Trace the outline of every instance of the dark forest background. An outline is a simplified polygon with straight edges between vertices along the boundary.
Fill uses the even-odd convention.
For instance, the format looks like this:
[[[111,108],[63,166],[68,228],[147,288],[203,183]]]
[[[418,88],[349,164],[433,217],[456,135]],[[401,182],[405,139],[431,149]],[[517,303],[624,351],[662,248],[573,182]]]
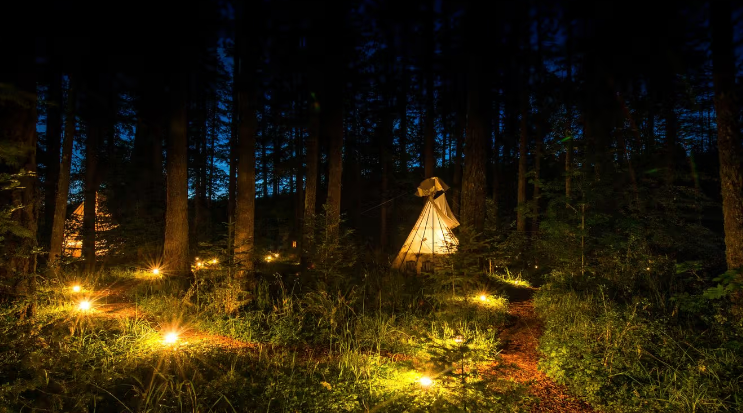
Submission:
[[[413,193],[423,179],[437,176],[452,187],[446,195],[461,223],[459,252],[436,285],[454,290],[453,278],[464,285],[496,267],[523,274],[537,284],[592,302],[598,312],[598,294],[625,310],[642,308],[648,320],[663,319],[680,343],[698,332],[706,347],[740,353],[742,339],[743,181],[739,68],[743,42],[743,3],[736,1],[637,2],[410,0],[291,1],[91,2],[61,1],[4,3],[0,58],[0,278],[3,303],[26,299],[22,317],[34,315],[34,289],[66,265],[91,274],[107,266],[161,264],[168,276],[190,275],[195,257],[216,256],[248,293],[277,268],[266,266],[266,254],[285,254],[293,271],[338,288],[348,287],[369,271],[386,271],[420,213],[423,201]],[[84,201],[81,261],[61,256],[64,223],[71,210]],[[552,319],[543,347],[548,350],[579,341],[573,354],[590,353],[591,338],[560,337],[557,331],[576,320]],[[572,386],[588,388],[569,368],[552,360],[545,368]],[[739,379],[731,379],[720,404],[734,409]],[[95,207],[97,196],[114,228],[101,234]],[[537,307],[562,315],[582,310],[545,301]],[[609,396],[584,390],[600,401]],[[730,378],[741,372],[726,364]]]

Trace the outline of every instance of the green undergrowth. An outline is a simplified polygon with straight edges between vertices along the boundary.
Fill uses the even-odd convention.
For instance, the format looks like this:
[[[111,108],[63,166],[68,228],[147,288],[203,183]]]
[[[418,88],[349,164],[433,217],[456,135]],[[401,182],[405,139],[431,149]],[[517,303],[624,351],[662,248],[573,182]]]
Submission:
[[[539,367],[556,381],[566,385],[593,405],[609,412],[730,412],[743,410],[743,352],[740,323],[731,322],[718,303],[685,294],[668,299],[666,305],[640,295],[628,300],[612,292],[611,286],[598,282],[577,283],[575,279],[556,272],[536,295],[535,306],[547,325],[539,347],[544,356]]]
[[[505,321],[507,300],[491,293],[481,302],[477,291],[459,289],[436,295],[431,290],[421,293],[413,288],[392,293],[362,282],[332,287],[286,287],[283,277],[267,277],[249,294],[233,286],[226,270],[199,271],[189,290],[140,269],[112,271],[81,279],[73,273],[42,281],[38,298],[36,319],[18,320],[14,307],[3,307],[0,332],[5,337],[0,346],[0,412],[31,411],[172,412],[263,411],[280,412],[443,411],[526,411],[531,401],[523,386],[497,376],[492,363],[499,358],[498,331]],[[126,315],[110,315],[106,309],[110,302],[128,306]],[[174,344],[164,342],[165,332],[178,330],[185,338]],[[217,336],[232,338],[243,345],[224,347]],[[82,312],[77,306],[82,299],[90,299],[94,309]],[[390,273],[363,277],[383,285]],[[115,291],[117,296],[104,296],[100,291]],[[433,380],[430,386],[421,381],[424,376]],[[83,286],[80,292],[70,290],[76,284]]]

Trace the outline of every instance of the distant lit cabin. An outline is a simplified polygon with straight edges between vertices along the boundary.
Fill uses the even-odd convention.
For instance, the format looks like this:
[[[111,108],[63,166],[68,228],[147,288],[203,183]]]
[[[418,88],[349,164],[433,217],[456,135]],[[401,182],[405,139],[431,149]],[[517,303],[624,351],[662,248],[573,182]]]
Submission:
[[[84,202],[81,202],[73,211],[66,221],[65,226],[63,246],[63,255],[77,258],[82,256],[83,226]],[[106,255],[110,246],[104,235],[108,231],[118,226],[112,222],[111,215],[105,207],[105,197],[97,193],[96,198],[96,222],[95,226],[96,234],[96,255]]]

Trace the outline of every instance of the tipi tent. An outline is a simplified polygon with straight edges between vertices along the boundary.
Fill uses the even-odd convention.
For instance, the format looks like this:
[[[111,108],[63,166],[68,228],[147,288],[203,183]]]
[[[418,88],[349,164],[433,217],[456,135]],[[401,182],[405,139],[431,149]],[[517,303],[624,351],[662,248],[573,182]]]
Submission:
[[[452,232],[453,228],[458,227],[459,223],[453,214],[446,200],[444,193],[449,187],[436,176],[425,180],[419,185],[416,192],[417,196],[426,198],[426,202],[418,219],[393,263],[393,267],[408,272],[432,271],[438,257],[449,254],[456,251],[458,241]]]
[[[76,207],[69,218],[65,221],[65,226],[63,246],[63,254],[69,256],[77,258],[81,257],[82,253],[82,226],[84,211],[84,201]],[[105,198],[100,194],[96,193],[96,215],[95,232],[99,234],[117,227],[112,221],[110,215],[103,204],[105,204]],[[96,245],[96,255],[103,255],[108,252],[109,246],[107,242],[103,239],[97,239],[95,243]]]

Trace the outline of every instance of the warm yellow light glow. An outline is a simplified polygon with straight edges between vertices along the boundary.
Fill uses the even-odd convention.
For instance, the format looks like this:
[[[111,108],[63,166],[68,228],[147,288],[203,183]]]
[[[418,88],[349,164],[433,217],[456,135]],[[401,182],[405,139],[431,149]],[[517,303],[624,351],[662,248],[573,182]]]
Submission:
[[[537,269],[538,267],[536,264],[534,268]]]
[[[279,253],[275,253],[272,255],[276,258],[278,258],[279,257]]]
[[[462,336],[460,335],[459,335],[455,337],[454,340],[457,343],[462,343],[464,341]]]
[[[487,301],[487,296],[483,294],[482,293],[479,297],[480,300],[483,301]]]
[[[266,261],[269,262],[274,258],[270,255],[267,255],[265,258]]]
[[[165,340],[163,340],[165,344],[173,344],[177,342],[179,337],[178,333],[176,332],[170,332],[166,334],[165,333],[164,339]]]
[[[80,285],[75,285],[72,287],[72,291],[75,292],[80,292],[82,289]]]
[[[216,258],[211,260],[211,264],[217,264],[218,262],[218,261]]]
[[[197,267],[200,267],[204,264],[202,262],[198,262],[197,265]]]
[[[196,257],[195,260],[198,261],[199,261],[199,257]]]
[[[84,300],[80,302],[78,306],[79,310],[84,311],[90,310],[91,309],[91,305],[90,301],[86,300]]]
[[[296,248],[297,246],[297,241],[292,241],[292,248]]]
[[[650,267],[647,267],[646,270],[649,271],[650,271]]]
[[[152,274],[157,275],[159,275],[160,271],[160,269],[158,268],[153,268],[152,270]]]
[[[433,380],[430,378],[426,376],[422,376],[419,381],[422,387],[428,387],[432,385],[433,384]]]

